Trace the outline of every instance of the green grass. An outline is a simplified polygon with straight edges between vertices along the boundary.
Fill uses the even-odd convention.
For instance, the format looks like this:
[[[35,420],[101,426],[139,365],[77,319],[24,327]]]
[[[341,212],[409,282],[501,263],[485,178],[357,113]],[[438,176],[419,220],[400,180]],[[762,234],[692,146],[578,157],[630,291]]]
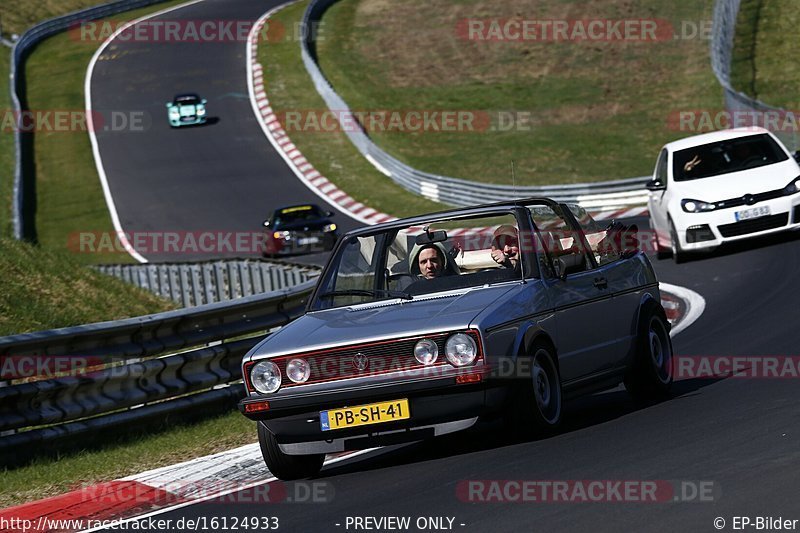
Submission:
[[[3,34],[7,36],[14,33],[21,34],[28,28],[37,23],[50,18],[104,3],[103,0],[0,0],[0,15],[2,19],[2,26]]]
[[[482,110],[494,114],[502,110],[529,113],[533,124],[529,131],[429,132],[418,134],[376,131],[372,136],[380,146],[416,168],[446,175],[487,182],[510,183],[509,160],[517,161],[518,183],[533,184],[564,183],[626,178],[650,173],[661,144],[692,133],[677,131],[668,124],[670,113],[688,109],[720,108],[721,92],[710,70],[707,39],[670,40],[653,43],[625,42],[476,42],[459,39],[455,29],[459,20],[470,18],[509,18],[521,15],[538,19],[623,18],[667,18],[677,30],[683,21],[710,20],[712,4],[703,0],[692,0],[668,5],[656,0],[590,2],[581,0],[552,3],[512,0],[505,2],[446,0],[439,2],[412,0],[398,3],[381,0],[342,0],[325,13],[319,52],[323,72],[353,110]],[[331,144],[328,135],[316,135],[321,143]]]
[[[800,5],[794,0],[743,0],[737,20],[732,67],[732,83],[735,88],[770,105],[795,110],[800,106],[800,93],[797,88],[800,84],[800,64],[796,61],[797,53],[795,33],[800,22]]]
[[[84,132],[61,132],[38,132],[34,139],[37,192],[37,209],[36,224],[39,241],[45,247],[64,248],[77,232],[114,231],[107,208],[92,153],[88,134]],[[26,62],[27,91],[29,108],[35,110],[85,110],[84,81],[89,61],[100,43],[92,41],[81,41],[66,33],[62,33],[40,43]],[[80,254],[79,259],[85,263],[132,262],[128,254],[114,253]],[[186,0],[175,0],[113,17],[114,21],[132,20],[148,13],[181,3]]]
[[[175,303],[160,298],[153,294],[115,278],[95,271],[79,263],[73,254],[63,250],[47,249],[6,238],[0,238],[0,278],[2,285],[0,292],[0,336],[143,315],[176,308]]]
[[[13,185],[15,164],[14,141],[12,132],[0,131],[0,237],[8,237],[13,235],[12,217]],[[9,80],[10,56],[7,49],[3,48],[0,51],[0,77],[4,80]],[[0,110],[11,110],[11,99],[8,89],[4,87],[0,92]]]
[[[428,200],[404,190],[378,171],[360,155],[343,132],[289,131],[289,137],[316,169],[354,198],[377,210],[397,216],[404,216],[440,210],[442,205]],[[325,104],[314,88],[311,80],[301,61],[300,51],[297,41],[288,40],[277,42],[261,43],[258,49],[258,59],[264,69],[264,79],[271,106],[279,116],[285,111],[306,110],[325,110]],[[284,8],[274,17],[287,28],[293,28],[302,15],[307,4],[303,2]]]
[[[106,443],[102,449],[77,453],[51,459],[42,459],[21,468],[0,471],[0,477],[3,481],[0,491],[0,508],[11,506],[75,490],[100,482],[116,479],[144,471],[219,452],[257,441],[255,424],[237,412],[194,424],[177,427],[167,432],[144,434],[137,439]]]

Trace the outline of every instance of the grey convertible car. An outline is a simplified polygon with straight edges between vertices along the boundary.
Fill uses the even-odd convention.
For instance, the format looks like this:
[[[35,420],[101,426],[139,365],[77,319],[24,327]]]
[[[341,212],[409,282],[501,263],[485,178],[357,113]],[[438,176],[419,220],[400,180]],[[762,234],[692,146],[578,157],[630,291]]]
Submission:
[[[564,398],[624,384],[635,397],[653,400],[667,396],[673,378],[670,331],[652,266],[635,241],[636,228],[615,223],[603,229],[581,208],[538,198],[452,210],[352,230],[339,240],[307,305],[306,314],[264,339],[243,358],[242,371],[248,396],[238,404],[243,414],[258,422],[258,433],[264,458],[271,472],[283,480],[317,475],[327,453],[419,440],[469,428],[482,416],[502,415],[511,430],[527,435],[551,432],[560,422]]]

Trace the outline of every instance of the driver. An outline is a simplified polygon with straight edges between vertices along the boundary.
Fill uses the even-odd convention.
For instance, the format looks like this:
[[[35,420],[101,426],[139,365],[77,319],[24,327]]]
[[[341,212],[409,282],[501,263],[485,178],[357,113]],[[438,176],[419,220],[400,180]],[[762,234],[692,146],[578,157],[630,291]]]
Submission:
[[[445,262],[444,255],[440,248],[433,244],[429,244],[422,247],[419,252],[416,260],[421,276],[426,279],[433,279],[442,275],[444,270]]]

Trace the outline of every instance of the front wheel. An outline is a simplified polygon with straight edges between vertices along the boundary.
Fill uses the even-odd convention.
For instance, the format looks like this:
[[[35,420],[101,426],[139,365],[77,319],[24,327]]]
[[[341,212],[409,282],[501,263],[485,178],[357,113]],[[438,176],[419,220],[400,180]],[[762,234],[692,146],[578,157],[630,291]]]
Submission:
[[[629,393],[636,399],[650,401],[663,399],[667,397],[673,381],[673,354],[667,319],[662,308],[653,303],[642,311],[637,338],[635,358],[624,383]]]
[[[272,475],[284,481],[313,477],[319,473],[324,461],[325,454],[299,455],[290,455],[283,452],[280,448],[274,436],[262,422],[258,422],[258,435],[262,454],[266,464]]]
[[[562,412],[562,393],[560,377],[555,357],[555,351],[546,343],[537,343],[531,348],[532,356],[527,356],[520,361],[528,364],[517,365],[522,369],[523,377],[518,383],[512,396],[511,415],[507,420],[513,433],[526,437],[537,435],[546,435],[552,433],[560,424]]]

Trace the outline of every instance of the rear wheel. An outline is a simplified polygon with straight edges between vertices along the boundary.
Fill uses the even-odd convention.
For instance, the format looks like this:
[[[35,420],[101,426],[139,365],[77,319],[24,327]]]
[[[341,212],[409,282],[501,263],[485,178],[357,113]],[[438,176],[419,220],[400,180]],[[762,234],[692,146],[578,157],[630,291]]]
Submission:
[[[320,473],[324,460],[325,454],[299,455],[288,455],[281,450],[274,436],[262,422],[258,422],[258,435],[263,458],[272,475],[282,480],[291,480],[312,477]]]
[[[560,423],[562,412],[562,393],[560,377],[555,357],[555,350],[546,343],[537,343],[529,350],[532,354],[522,359],[526,364],[518,365],[523,375],[515,388],[507,422],[512,433],[525,437],[537,435],[546,435],[554,431]]]
[[[663,399],[667,397],[673,381],[673,354],[667,319],[663,309],[654,303],[650,303],[643,311],[640,320],[635,357],[632,365],[625,379],[625,387],[631,395],[640,400],[650,401]]]

